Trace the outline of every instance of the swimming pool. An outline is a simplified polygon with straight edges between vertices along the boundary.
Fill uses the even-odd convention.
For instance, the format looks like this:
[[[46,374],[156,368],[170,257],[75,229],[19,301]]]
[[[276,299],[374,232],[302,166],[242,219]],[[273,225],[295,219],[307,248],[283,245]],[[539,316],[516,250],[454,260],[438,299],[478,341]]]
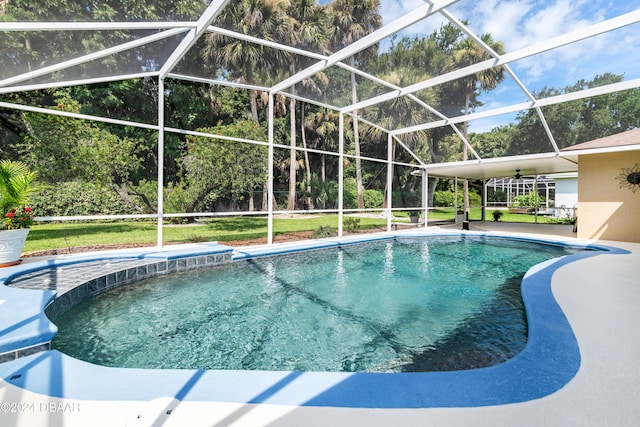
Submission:
[[[52,344],[54,349],[86,361],[102,365],[136,368],[229,369],[353,372],[395,372],[440,371],[478,368],[504,362],[519,353],[526,345],[527,327],[520,291],[521,279],[529,268],[545,260],[575,253],[580,249],[511,240],[461,237],[442,237],[430,239],[398,239],[239,261],[235,263],[151,279],[115,289],[77,306],[53,322],[60,328]]]
[[[219,402],[324,407],[379,408],[453,408],[508,404],[541,398],[559,390],[573,378],[580,366],[580,350],[570,325],[551,292],[551,278],[559,269],[568,264],[604,253],[621,254],[629,252],[617,248],[578,242],[578,246],[595,249],[546,261],[529,269],[522,281],[522,294],[528,316],[529,338],[525,348],[517,355],[504,363],[484,368],[447,372],[379,373],[220,370],[111,368],[84,362],[54,350],[43,351],[0,364],[0,375],[8,384],[40,394],[70,399],[145,401],[167,396],[182,402]],[[33,342],[53,335],[42,311],[51,299],[50,292],[39,293],[4,287],[0,298],[5,298],[2,313],[7,323],[4,338],[20,333],[22,342]],[[256,259],[262,256],[331,247],[338,247],[368,241],[407,237],[407,233],[387,233],[380,236],[368,236],[305,242],[301,244],[234,250],[233,259]],[[132,254],[136,259],[165,258],[168,264],[189,265],[191,257],[220,250],[209,244],[202,244],[194,248],[166,249],[160,254],[156,251],[136,251]],[[477,237],[506,237],[489,233],[416,233],[410,233],[411,238],[420,237],[431,238],[443,235],[465,235]],[[21,266],[22,272],[58,264],[49,262],[37,265]],[[512,239],[568,245],[562,242],[549,242],[527,237],[515,237]],[[88,255],[71,263],[79,264],[97,259]],[[17,341],[4,340],[0,345],[16,345]],[[0,278],[5,283],[10,276]]]

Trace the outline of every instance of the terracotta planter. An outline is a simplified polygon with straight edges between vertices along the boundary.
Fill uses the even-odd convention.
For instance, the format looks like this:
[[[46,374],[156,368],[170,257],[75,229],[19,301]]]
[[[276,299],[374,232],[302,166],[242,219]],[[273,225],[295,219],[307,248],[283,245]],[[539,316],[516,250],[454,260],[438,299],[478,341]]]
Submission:
[[[28,228],[22,228],[24,229],[10,230],[4,230],[0,231],[0,267],[5,267],[17,264],[21,262],[20,257],[22,251],[28,234],[30,229]]]

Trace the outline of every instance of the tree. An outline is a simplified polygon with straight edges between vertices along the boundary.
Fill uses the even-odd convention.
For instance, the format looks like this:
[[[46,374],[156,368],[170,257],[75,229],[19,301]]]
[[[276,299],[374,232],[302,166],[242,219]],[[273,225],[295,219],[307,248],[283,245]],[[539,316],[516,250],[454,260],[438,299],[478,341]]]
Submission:
[[[269,50],[263,46],[241,40],[234,39],[217,33],[211,33],[206,36],[206,40],[202,55],[205,60],[212,62],[211,67],[212,72],[216,72],[218,67],[223,67],[227,78],[231,80],[239,80],[250,84],[255,84],[255,74],[261,73],[268,77],[269,71],[286,62],[288,53],[277,50]],[[284,0],[243,0],[235,2],[231,2],[221,12],[214,23],[223,28],[232,28],[239,32],[269,41],[278,41],[285,40],[290,34],[290,25],[286,15],[285,7],[288,3]],[[254,89],[249,90],[251,117],[255,122],[259,122],[258,107],[258,92]]]
[[[185,171],[185,178],[188,185],[189,197],[185,207],[185,212],[189,213],[205,207],[206,202],[226,199],[231,201],[232,205],[248,196],[251,207],[252,194],[255,187],[265,182],[267,173],[267,146],[241,142],[237,142],[202,136],[189,136],[185,145],[187,153],[182,159]],[[264,129],[251,120],[241,120],[229,125],[220,124],[211,128],[199,129],[199,132],[253,140],[265,140],[266,136]]]
[[[504,68],[501,66],[492,68],[471,75],[463,78],[457,83],[464,88],[465,99],[464,100],[464,115],[471,113],[472,104],[479,92],[494,90],[505,78]],[[452,53],[450,61],[444,69],[458,69],[492,58],[491,54],[481,45],[469,38],[466,38],[457,43]],[[493,40],[491,34],[483,34],[481,38],[485,45],[498,54],[504,53],[504,43]],[[463,187],[464,199],[464,206],[465,212],[469,213],[469,193],[468,182],[465,178]],[[467,130],[469,124],[465,121],[462,125],[462,133],[466,140],[469,132]],[[466,144],[463,144],[463,161],[468,160],[468,148]]]
[[[426,77],[440,74],[448,63],[456,45],[464,35],[458,27],[451,24],[445,24],[435,30],[427,37],[413,37],[391,38],[391,48],[377,56],[372,67],[378,76],[393,75],[400,69],[406,69]],[[431,163],[437,163],[451,158],[450,143],[454,137],[458,145],[460,141],[449,126],[429,130],[422,135],[428,140],[412,147],[415,152],[430,157]],[[457,116],[463,107],[460,99],[464,99],[464,91],[457,85],[450,83],[430,89],[427,99],[430,105],[447,116]],[[439,178],[430,178],[428,184],[429,205],[433,207],[433,196],[439,182]]]
[[[317,4],[315,0],[292,0],[287,11],[291,31],[287,33],[287,44],[297,47],[327,53],[327,40],[326,27],[327,21],[326,8]],[[287,203],[287,210],[294,210],[296,199],[296,129],[296,99],[291,96],[289,105],[290,123],[290,132],[289,189]],[[309,64],[309,60],[291,55],[289,59],[289,75],[294,75],[301,68]],[[302,80],[302,87],[316,93],[322,90],[313,77]],[[311,191],[311,176],[308,152],[304,151],[306,174],[306,191],[308,195]],[[304,102],[301,107],[300,129],[304,148],[306,149],[306,144],[304,122]],[[291,90],[296,94],[295,85]],[[309,197],[307,203],[311,204]]]
[[[307,114],[305,118],[305,127],[312,132],[310,138],[313,143],[313,148],[325,151],[337,151],[337,145],[336,141],[338,137],[338,115],[330,110],[325,108],[319,108]],[[321,154],[321,173],[320,178],[323,183],[326,181],[327,174],[326,153]]]
[[[121,138],[94,124],[82,120],[27,112],[23,117],[26,133],[20,148],[24,161],[37,170],[43,182],[54,183],[74,180],[78,178],[100,184],[113,190],[127,203],[140,212],[155,211],[156,207],[147,204],[143,195],[137,194],[130,183],[131,175],[136,172],[141,165],[143,148],[130,138]],[[80,104],[69,96],[66,91],[57,91],[56,106],[51,108],[70,112],[79,112]],[[140,206],[138,199],[145,204]]]
[[[428,118],[429,112],[409,97],[404,96],[395,98],[387,102],[370,107],[366,113],[366,117],[369,121],[380,124],[383,129],[394,129],[421,124]],[[380,78],[397,86],[404,87],[427,78],[422,68],[398,67],[387,75],[379,76]],[[429,134],[426,130],[403,135],[405,142],[417,148],[427,147]],[[436,93],[432,90],[424,90],[414,94],[429,105],[434,103]],[[367,126],[366,130],[369,137],[375,140],[386,140],[386,134],[378,128]],[[391,161],[396,161],[396,140],[392,139]],[[389,181],[385,180],[385,194],[383,207],[387,207],[388,200],[387,193],[392,190],[386,185]],[[381,145],[386,147],[386,143]]]
[[[334,0],[330,5],[333,32],[331,36],[333,45],[336,50],[343,48],[381,27],[382,23],[382,18],[379,12],[380,0]],[[361,160],[360,155],[360,141],[358,125],[358,119],[353,119],[353,128],[357,187],[358,195],[358,209],[364,209],[364,203]],[[357,62],[365,62],[377,49],[377,45],[349,58],[351,67],[355,67]],[[351,72],[351,102],[355,104],[358,100],[356,74]],[[353,114],[357,117],[360,111],[356,110]]]
[[[110,22],[127,21],[170,21],[182,19],[196,19],[205,8],[201,0],[155,0],[152,5],[143,0],[110,0],[96,1],[74,0],[51,0],[36,2],[28,0],[4,0],[0,9],[0,20],[7,21],[81,22],[86,21]],[[3,53],[0,57],[0,79],[23,72],[36,70],[45,65],[54,64],[79,54],[93,52],[148,35],[148,31],[134,31],[114,30],[112,31],[73,31],[69,32],[35,31],[9,33],[6,46],[3,42]],[[72,73],[77,78],[104,75],[104,70],[138,70],[158,67],[158,62],[148,61],[149,57],[164,55],[167,50],[167,45],[172,46],[176,39],[160,41],[121,52],[117,55],[108,56],[74,67],[69,70],[61,70],[47,77],[53,80],[67,73]]]
[[[548,106],[541,108],[559,149],[613,134],[626,131],[640,126],[640,89],[632,89]],[[534,110],[528,110],[517,115],[511,144],[507,152],[510,156],[551,151],[552,147],[538,115]],[[623,80],[623,76],[606,73],[596,76],[590,81],[580,80],[573,85],[560,89],[546,87],[533,95],[538,99],[619,82]]]
[[[469,141],[481,158],[496,158],[505,156],[507,153],[511,144],[515,130],[515,124],[511,123],[505,126],[496,127],[489,132],[481,133],[471,133],[469,136]]]

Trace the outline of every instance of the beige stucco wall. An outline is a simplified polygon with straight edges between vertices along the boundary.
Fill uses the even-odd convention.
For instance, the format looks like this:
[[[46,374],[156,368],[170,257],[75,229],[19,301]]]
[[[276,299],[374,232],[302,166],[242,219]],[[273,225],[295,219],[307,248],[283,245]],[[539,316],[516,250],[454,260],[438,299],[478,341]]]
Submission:
[[[623,169],[630,169],[640,165],[640,151],[629,151],[616,153],[584,155],[579,156],[578,169],[578,237],[584,238],[636,242],[640,242],[640,186],[633,193],[627,185],[622,187],[619,179]]]

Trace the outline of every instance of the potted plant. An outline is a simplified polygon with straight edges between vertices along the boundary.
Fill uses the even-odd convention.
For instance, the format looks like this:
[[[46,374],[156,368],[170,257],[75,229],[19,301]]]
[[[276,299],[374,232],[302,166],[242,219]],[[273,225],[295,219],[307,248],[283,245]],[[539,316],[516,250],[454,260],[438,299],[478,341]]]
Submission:
[[[420,212],[418,211],[409,211],[408,214],[409,214],[410,222],[416,224],[419,222],[420,214]]]
[[[20,263],[20,255],[29,232],[29,228],[33,223],[33,213],[31,208],[27,206],[30,197],[38,188],[36,181],[36,173],[29,170],[25,163],[16,161],[0,160],[0,167],[0,268]]]

